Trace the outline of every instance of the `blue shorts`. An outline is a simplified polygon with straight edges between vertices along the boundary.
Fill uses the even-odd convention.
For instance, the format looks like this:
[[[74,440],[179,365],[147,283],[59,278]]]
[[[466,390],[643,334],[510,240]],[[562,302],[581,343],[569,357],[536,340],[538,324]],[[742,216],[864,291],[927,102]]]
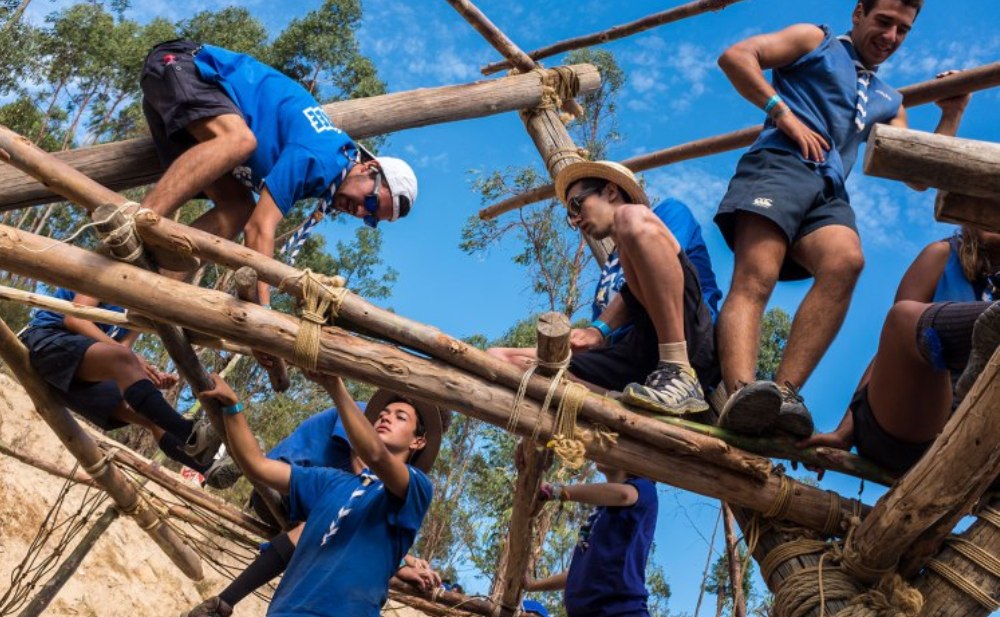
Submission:
[[[110,430],[128,425],[113,417],[113,413],[124,401],[116,383],[112,381],[88,382],[76,379],[75,374],[85,353],[96,341],[89,337],[70,332],[60,327],[31,327],[20,335],[28,350],[30,363],[35,370],[52,389],[65,406],[89,420],[103,430]]]
[[[714,219],[730,249],[734,248],[736,215],[740,211],[765,217],[780,228],[791,246],[807,235],[825,226],[834,225],[846,226],[857,233],[855,213],[847,200],[836,194],[831,180],[818,174],[812,166],[805,164],[797,154],[775,149],[762,149],[743,154]],[[788,252],[778,280],[798,280],[812,277],[810,273],[790,256]]]

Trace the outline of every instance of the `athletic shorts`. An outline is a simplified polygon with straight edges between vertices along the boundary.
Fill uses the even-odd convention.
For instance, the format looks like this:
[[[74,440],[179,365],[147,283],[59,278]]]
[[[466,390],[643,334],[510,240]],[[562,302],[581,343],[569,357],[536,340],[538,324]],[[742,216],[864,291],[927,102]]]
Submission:
[[[257,516],[259,520],[272,527],[276,528],[280,528],[280,526],[271,513],[258,492],[255,490],[250,493],[249,503],[252,509]],[[290,511],[290,498],[286,495],[281,495],[281,505],[284,510],[286,517]]]
[[[810,165],[804,164],[797,154],[779,150],[763,149],[743,154],[714,219],[729,247],[733,249],[735,241],[735,225],[738,211],[752,213],[768,219],[782,230],[790,246],[817,229],[832,225],[846,226],[857,233],[855,214],[849,202],[835,194],[832,182],[816,173]],[[790,251],[780,272],[779,280],[798,280],[811,277],[810,273],[790,256]]]
[[[43,380],[50,385],[58,398],[69,408],[104,430],[119,428],[128,424],[112,417],[115,410],[121,405],[123,398],[116,383],[112,381],[92,382],[77,380],[74,376],[85,353],[96,341],[89,337],[73,333],[59,327],[32,327],[21,334],[21,339],[29,350],[29,362]]]
[[[200,44],[184,39],[176,39],[156,45],[147,56],[141,74],[140,83],[143,93],[143,110],[160,159],[164,166],[168,166],[185,151],[198,142],[184,129],[191,123],[197,120],[231,114],[244,115],[220,86],[202,80],[194,62]]]
[[[574,354],[569,365],[569,372],[578,378],[603,388],[620,391],[630,383],[644,383],[647,376],[656,368],[659,359],[658,340],[654,325],[645,308],[631,292],[626,284],[619,290],[634,326],[622,338],[608,346]],[[719,382],[720,373],[715,347],[714,326],[709,309],[704,302],[697,271],[682,251],[678,255],[684,275],[684,327],[689,359],[703,387],[707,392]]]
[[[856,391],[850,404],[850,408],[854,423],[854,442],[859,454],[864,458],[897,475],[902,475],[918,461],[932,444],[933,440],[921,443],[908,442],[897,439],[879,425],[870,404],[868,394],[868,388],[866,384]]]

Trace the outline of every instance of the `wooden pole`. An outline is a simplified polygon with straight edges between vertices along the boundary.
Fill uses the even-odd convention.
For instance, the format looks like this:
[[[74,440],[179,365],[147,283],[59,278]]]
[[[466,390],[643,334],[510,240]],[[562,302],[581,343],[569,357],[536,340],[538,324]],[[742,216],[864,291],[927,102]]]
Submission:
[[[519,466],[516,482],[508,532],[494,582],[492,596],[500,605],[500,616],[512,617],[520,606],[523,593],[523,580],[530,567],[535,545],[543,543],[544,539],[537,537],[535,520],[543,505],[539,497],[539,489],[546,471],[551,463],[551,454],[542,445],[528,438],[522,438],[518,446],[523,459],[523,466]],[[537,325],[537,356],[540,361],[535,371],[545,376],[554,376],[559,370],[552,365],[567,361],[570,355],[569,339],[571,328],[568,318],[563,313],[547,312],[539,317]]]
[[[742,148],[751,145],[759,134],[762,126],[754,126],[723,134],[694,141],[624,160],[622,164],[637,173],[669,164]],[[918,106],[961,94],[992,88],[1000,84],[1000,61],[939,78],[922,82],[900,89],[905,107]],[[535,202],[555,197],[554,185],[548,184],[518,195],[483,209],[479,213],[479,217],[487,221],[504,213]]]
[[[467,84],[417,90],[336,102],[323,107],[335,124],[356,140],[410,128],[480,117],[536,106],[543,100],[543,76],[533,73]],[[117,190],[150,184],[160,178],[163,168],[149,137],[135,139],[66,151],[58,154],[59,159],[101,183]],[[30,177],[16,171],[0,169],[0,212],[60,200],[54,193],[65,194],[53,187],[47,188]],[[580,80],[580,94],[593,91],[600,87],[600,74],[593,65],[575,65],[570,67]],[[0,135],[0,149],[7,149],[7,137]]]
[[[191,286],[59,242],[54,245],[50,239],[0,225],[0,267],[53,284],[73,288],[167,322],[247,345],[264,347],[273,355],[291,360],[301,320],[241,301],[223,293]],[[782,503],[779,513],[790,520],[820,530],[851,515],[847,502],[817,489],[771,475],[760,478],[762,459],[730,448],[722,442],[653,421],[655,425],[673,429],[674,438],[661,431],[641,438],[621,434],[616,445],[606,449],[596,442],[588,446],[587,457],[657,481],[765,512]],[[435,360],[422,358],[398,349],[347,334],[334,326],[321,330],[317,363],[319,372],[342,375],[457,410],[500,427],[508,427],[516,389],[497,385]],[[524,400],[513,433],[532,436],[537,426],[541,440],[552,437],[553,417],[540,414],[539,402]],[[639,416],[597,396],[587,396],[588,404],[605,409],[615,425],[626,426]],[[565,386],[559,386],[553,404],[564,396]],[[585,415],[584,428],[593,428],[593,419]],[[698,447],[686,439],[698,437]],[[724,467],[719,462],[727,460],[731,467]],[[667,447],[649,445],[654,441]]]
[[[741,557],[738,545],[738,541],[735,531],[736,524],[733,512],[726,502],[722,502],[721,505],[724,528],[729,575],[732,587],[733,617],[746,617],[747,613],[745,599],[743,591],[743,575]]]
[[[80,426],[30,366],[27,349],[4,322],[0,319],[0,357],[8,366],[25,389],[39,413],[64,445],[76,458],[85,470],[95,470],[90,474],[97,484],[111,496],[118,508],[132,516],[141,529],[147,532],[173,563],[187,576],[193,580],[201,580],[203,575],[199,557],[167,526],[162,524],[157,514],[144,504],[131,484],[112,463],[105,461],[103,455],[93,440]]]
[[[12,301],[57,312],[66,315],[70,315],[99,323],[117,326],[146,333],[156,333],[152,322],[143,316],[86,306],[42,294],[37,294],[14,288],[0,285],[0,300]],[[250,355],[250,350],[246,347],[234,345],[228,342],[206,336],[192,331],[190,336],[193,343],[200,346],[223,350],[244,355]]]
[[[988,556],[1000,556],[1000,498],[994,496],[971,526],[956,537],[948,541],[932,563],[916,581],[916,586],[924,598],[924,605],[919,617],[985,617],[1000,608],[1000,575],[993,561],[974,549],[970,549],[969,542]],[[963,590],[959,581],[963,581],[969,587]]]
[[[235,272],[234,277],[238,297],[242,300],[260,305],[258,289],[258,279],[256,271],[249,267],[243,267]],[[281,358],[275,358],[271,366],[265,368],[269,378],[273,391],[278,393],[285,392],[291,386],[286,363]]]
[[[72,481],[79,484],[83,484],[95,488],[100,488],[87,474],[79,470],[73,471],[68,469],[64,469],[55,464],[36,457],[20,450],[16,449],[5,443],[0,442],[0,453],[10,457],[22,463],[30,466],[56,477]]]
[[[527,130],[540,154],[550,176],[554,179],[560,170],[573,163],[582,160],[577,147],[567,132],[558,112],[553,108],[526,108],[521,114]],[[534,71],[539,66],[521,50],[501,31],[469,0],[447,0],[476,30],[520,72]],[[613,249],[613,242],[609,239],[597,240],[583,234],[597,263],[603,267]],[[575,115],[582,115],[581,108]]]
[[[20,613],[18,617],[38,617],[44,614],[47,608],[65,584],[73,575],[97,542],[118,516],[118,510],[113,506],[108,506],[106,510],[97,520],[63,562],[57,569],[55,573]]]
[[[497,605],[488,599],[479,597],[472,597],[462,594],[442,589],[434,589],[426,592],[393,576],[390,580],[390,590],[407,596],[418,597],[431,601],[442,608],[449,610],[458,610],[476,614],[486,617],[492,617],[496,616]]]
[[[527,53],[528,57],[535,61],[568,51],[602,44],[638,33],[655,27],[712,11],[719,11],[741,0],[695,0],[624,24],[618,25],[603,31],[567,39]],[[502,60],[487,65],[481,68],[481,74],[488,75],[513,67],[510,60]]]
[[[938,191],[935,201],[935,219],[944,222],[975,227],[988,232],[1000,233],[1000,199],[988,199],[944,191]]]
[[[853,562],[859,566],[850,569],[863,582],[874,582],[881,570],[893,568],[908,554],[933,554],[940,543],[1000,473],[1000,425],[994,417],[1000,402],[1000,351],[998,351],[928,451],[892,489],[880,499],[870,514],[849,538],[845,551],[847,565]],[[911,572],[923,563],[909,561]]]
[[[877,124],[870,133],[864,159],[864,172],[869,175],[898,180],[996,201],[1000,199],[1000,144],[953,137],[881,124]]]

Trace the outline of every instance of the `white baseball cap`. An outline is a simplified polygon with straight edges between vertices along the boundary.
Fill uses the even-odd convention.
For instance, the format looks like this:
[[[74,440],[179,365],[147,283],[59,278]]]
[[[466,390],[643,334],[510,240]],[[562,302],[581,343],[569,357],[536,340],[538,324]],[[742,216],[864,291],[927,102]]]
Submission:
[[[393,157],[387,157],[379,156],[374,159],[379,166],[392,195],[393,205],[393,214],[389,221],[394,221],[402,216],[406,216],[416,199],[418,190],[417,179],[411,166],[401,159]]]

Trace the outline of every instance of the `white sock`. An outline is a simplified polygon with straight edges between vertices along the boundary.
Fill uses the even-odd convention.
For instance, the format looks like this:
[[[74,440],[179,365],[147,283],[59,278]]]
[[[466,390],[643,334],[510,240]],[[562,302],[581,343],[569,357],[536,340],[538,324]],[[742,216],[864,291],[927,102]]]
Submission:
[[[658,344],[659,358],[660,360],[684,366],[690,368],[690,363],[687,354],[687,348],[686,341],[669,343],[662,343]]]

